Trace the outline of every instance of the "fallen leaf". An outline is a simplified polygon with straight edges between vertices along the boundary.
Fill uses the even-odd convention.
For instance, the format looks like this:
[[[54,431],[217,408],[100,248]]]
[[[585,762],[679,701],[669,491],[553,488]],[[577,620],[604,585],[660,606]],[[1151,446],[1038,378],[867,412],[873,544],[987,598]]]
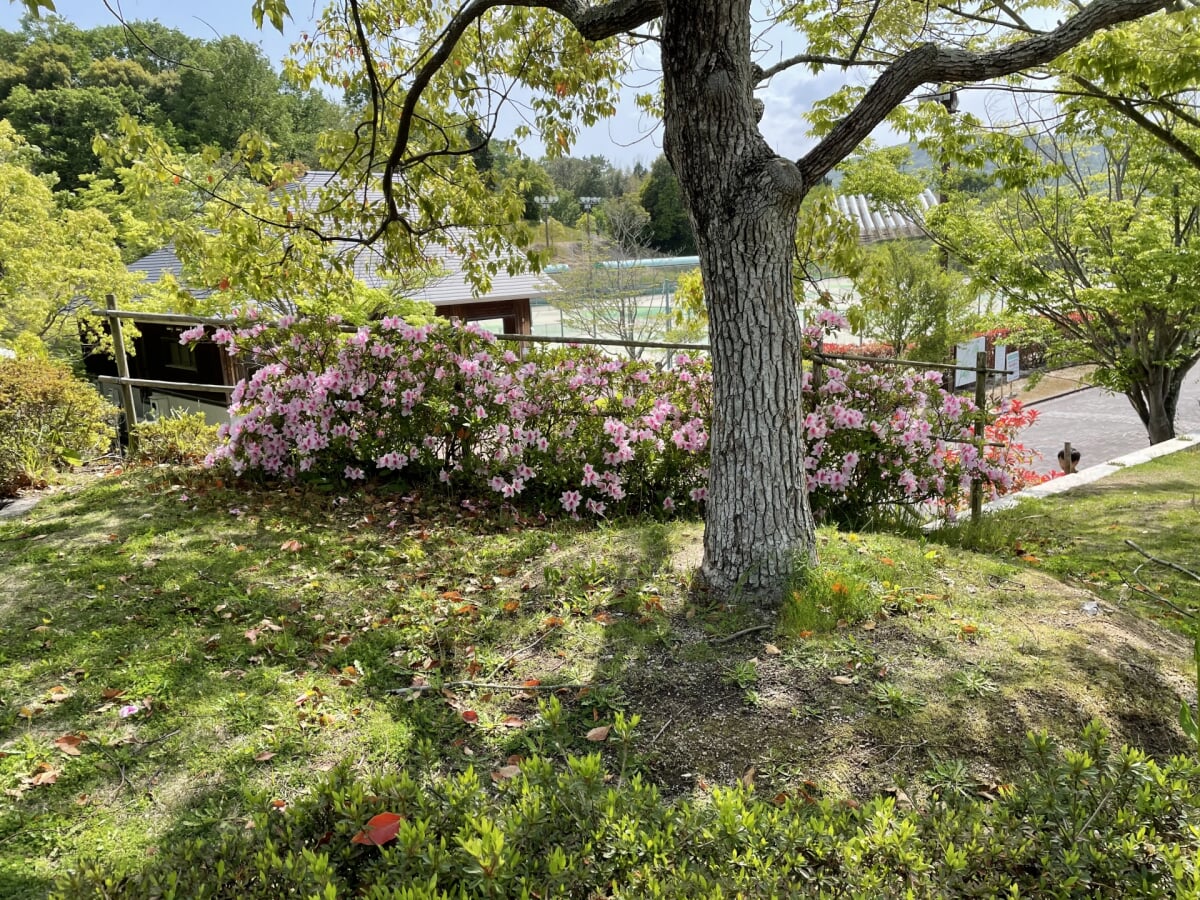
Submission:
[[[783,652],[777,646],[771,643],[767,643],[764,648],[764,653],[768,656],[778,656]]]
[[[869,631],[876,629],[876,623],[873,621],[868,621],[863,623],[862,628]]]
[[[56,685],[50,689],[47,698],[48,702],[55,703],[62,703],[71,698],[71,694],[63,685]]]
[[[66,734],[54,740],[53,745],[65,754],[71,756],[81,756],[79,745],[86,739],[86,735],[82,734]]]
[[[524,721],[518,716],[511,715],[506,717],[499,723],[500,727],[511,728],[520,728],[524,726]]]
[[[113,700],[121,697],[125,694],[124,690],[110,688],[102,690],[102,698],[105,700]]]
[[[749,790],[753,790],[755,786],[754,780],[756,772],[756,767],[751,766],[744,773],[740,780],[744,787]]]
[[[462,719],[469,724],[474,724],[478,723],[479,719],[478,713],[476,711],[468,709],[469,710],[463,710],[461,714]]]
[[[520,772],[519,766],[515,765],[505,765],[491,773],[492,780],[496,782],[510,779],[516,777]]]
[[[395,839],[399,831],[400,823],[404,820],[403,816],[393,813],[381,813],[369,820],[365,829],[359,832],[351,839],[352,843],[371,846],[380,846]]]
[[[814,633],[812,630],[801,630],[798,636],[802,639],[807,639],[812,637]]]
[[[289,539],[281,544],[280,549],[287,552],[291,552],[295,553],[300,551],[304,547],[297,539]]]
[[[852,685],[855,683],[855,679],[850,676],[839,675],[835,676],[832,676],[830,680],[834,683],[839,685],[846,686]]]
[[[609,734],[611,726],[598,726],[588,731],[586,735],[586,740],[593,742],[602,742],[606,740]]]
[[[257,762],[265,762],[271,760],[276,755],[274,752],[264,751],[253,758]]]

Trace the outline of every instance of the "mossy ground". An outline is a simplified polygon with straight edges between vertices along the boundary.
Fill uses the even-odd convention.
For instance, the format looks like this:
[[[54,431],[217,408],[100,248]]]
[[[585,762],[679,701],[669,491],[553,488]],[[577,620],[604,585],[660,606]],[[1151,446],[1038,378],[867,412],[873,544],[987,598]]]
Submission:
[[[500,510],[477,511],[449,498],[391,491],[250,490],[195,470],[143,469],[50,497],[22,521],[0,523],[0,782],[0,897],[38,896],[77,853],[136,859],[174,839],[244,817],[244,790],[262,788],[286,804],[341,760],[372,773],[406,765],[495,770],[514,756],[564,755],[598,747],[587,735],[622,711],[642,717],[625,763],[677,795],[740,778],[763,792],[862,797],[887,789],[919,805],[934,791],[985,792],[1019,774],[1024,733],[1034,728],[1071,738],[1091,718],[1102,718],[1120,739],[1162,757],[1186,749],[1175,720],[1180,696],[1190,696],[1190,643],[1174,613],[1112,577],[1139,564],[1118,554],[1128,534],[1151,553],[1182,562],[1200,519],[1192,493],[1200,484],[1200,455],[1193,451],[1127,472],[1086,492],[1015,511],[979,530],[925,538],[821,531],[821,566],[778,617],[711,600],[693,583],[701,524],[645,521],[596,526],[529,521]],[[1182,608],[1200,607],[1200,593],[1169,569],[1152,586]]]

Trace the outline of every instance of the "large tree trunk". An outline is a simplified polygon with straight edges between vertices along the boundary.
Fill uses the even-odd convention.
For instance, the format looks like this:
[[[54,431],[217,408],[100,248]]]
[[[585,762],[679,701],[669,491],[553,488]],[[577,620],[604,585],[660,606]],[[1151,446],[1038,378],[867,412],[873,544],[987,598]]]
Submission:
[[[806,188],[795,165],[774,155],[758,131],[750,46],[750,0],[667,0],[661,29],[665,98],[665,149],[683,189],[696,238],[705,285],[714,376],[714,418],[711,437],[712,463],[704,545],[703,577],[713,589],[726,594],[746,593],[765,603],[775,602],[794,567],[815,561],[813,522],[806,495],[801,403],[801,330],[793,295],[792,270],[797,212]]]

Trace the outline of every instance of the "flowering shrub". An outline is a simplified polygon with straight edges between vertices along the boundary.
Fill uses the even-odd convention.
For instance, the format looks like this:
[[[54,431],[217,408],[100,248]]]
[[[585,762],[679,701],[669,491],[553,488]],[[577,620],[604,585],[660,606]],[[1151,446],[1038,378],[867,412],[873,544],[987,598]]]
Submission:
[[[208,461],[227,463],[234,471],[293,479],[305,473],[354,481],[392,472],[415,482],[441,483],[575,516],[696,508],[706,500],[712,385],[708,362],[679,355],[672,370],[660,371],[649,363],[608,358],[597,350],[573,348],[518,356],[478,327],[453,323],[411,324],[397,317],[344,335],[336,319],[317,322],[287,318],[272,324],[252,319],[211,334],[232,355],[247,355],[258,368],[233,394],[233,424],[222,429],[223,442]],[[974,475],[982,478],[992,492],[1005,492],[1033,475],[1019,468],[1029,460],[1018,453],[978,453],[970,443],[949,444],[943,438],[970,439],[974,404],[942,390],[939,374],[862,367],[825,367],[822,382],[814,388],[810,372],[804,376],[808,480],[815,514],[843,521],[858,519],[885,505],[937,502],[951,513]],[[821,313],[805,333],[814,342],[845,323],[836,313]],[[1013,434],[1023,419],[1007,418],[988,438]],[[183,341],[201,340],[207,331],[202,326],[183,334]]]
[[[1009,491],[1015,482],[1002,457],[979,453],[970,441],[977,408],[972,401],[943,390],[941,371],[892,369],[866,364],[822,367],[822,380],[814,388],[811,371],[804,374],[806,463],[814,516],[852,522],[870,516],[875,510],[900,504],[917,505],[933,500],[951,517],[968,491],[972,477],[980,477],[993,493]],[[825,310],[804,331],[810,348],[847,323],[840,314]]]
[[[656,509],[667,512],[705,500],[707,473],[707,420],[711,405],[711,377],[705,363],[680,355],[673,372],[659,372],[650,364],[610,359],[598,351],[574,350],[520,355],[498,347],[492,335],[474,326],[445,323],[412,325],[399,318],[385,319],[375,331],[364,327],[346,337],[333,319],[317,324],[286,318],[272,326],[260,321],[214,332],[213,339],[233,355],[248,353],[261,368],[237,387],[232,399],[233,424],[222,431],[225,441],[209,461],[227,461],[237,473],[257,471],[289,479],[305,473],[359,480],[382,471],[400,473],[412,480],[454,484],[467,491],[486,491],[579,516]],[[200,339],[203,327],[185,333],[183,340]]]

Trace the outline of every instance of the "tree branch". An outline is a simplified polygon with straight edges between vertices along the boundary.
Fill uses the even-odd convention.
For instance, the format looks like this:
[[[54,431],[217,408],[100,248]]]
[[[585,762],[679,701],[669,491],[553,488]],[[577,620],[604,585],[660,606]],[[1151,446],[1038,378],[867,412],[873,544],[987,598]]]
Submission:
[[[405,97],[397,125],[397,134],[383,170],[382,187],[385,203],[385,216],[367,243],[372,242],[383,235],[390,224],[403,220],[394,192],[393,179],[402,167],[407,150],[415,113],[424,92],[439,70],[447,63],[463,34],[493,8],[505,6],[545,9],[556,13],[568,20],[585,40],[599,41],[626,32],[659,17],[662,12],[662,0],[617,0],[598,6],[591,6],[584,0],[470,0],[451,20],[444,30],[439,42],[417,71]]]
[[[1174,132],[1154,121],[1139,110],[1131,101],[1106,93],[1097,85],[1079,75],[1072,75],[1070,79],[1083,88],[1088,96],[1101,100],[1118,113],[1131,121],[1174,151],[1195,168],[1200,170],[1200,152]]]
[[[800,54],[780,61],[766,69],[757,70],[755,81],[756,85],[782,72],[799,65],[825,65],[845,68],[853,66],[866,67],[878,67],[887,65],[891,60],[847,58],[816,54]]]
[[[1007,75],[1050,62],[1100,30],[1150,15],[1169,6],[1167,0],[1095,0],[1054,30],[990,52],[980,53],[926,43],[905,53],[883,72],[855,109],[832,129],[816,147],[797,162],[807,186],[816,183],[844,158],[881,123],[892,110],[903,102],[913,90],[926,83],[976,82]]]

